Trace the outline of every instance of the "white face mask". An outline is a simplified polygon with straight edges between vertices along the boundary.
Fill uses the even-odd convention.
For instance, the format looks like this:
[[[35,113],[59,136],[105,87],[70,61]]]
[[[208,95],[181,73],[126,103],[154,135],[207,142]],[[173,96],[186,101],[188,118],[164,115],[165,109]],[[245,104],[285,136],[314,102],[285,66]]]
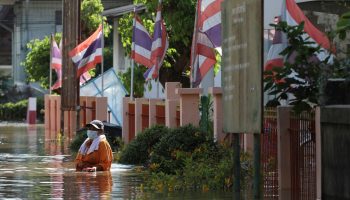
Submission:
[[[98,131],[88,130],[87,129],[87,134],[88,138],[93,140],[94,139],[98,137],[97,132]]]

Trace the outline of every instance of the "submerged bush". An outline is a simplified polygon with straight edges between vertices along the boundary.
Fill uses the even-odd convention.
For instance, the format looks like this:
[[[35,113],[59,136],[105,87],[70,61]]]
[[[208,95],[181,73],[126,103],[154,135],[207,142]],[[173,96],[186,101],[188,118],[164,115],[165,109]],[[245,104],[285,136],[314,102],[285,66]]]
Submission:
[[[122,152],[120,156],[119,162],[125,164],[147,164],[149,160],[151,152],[153,151],[154,145],[158,143],[163,136],[168,134],[169,130],[166,126],[157,125],[150,128],[146,129],[142,132],[138,134],[136,138],[130,142]]]
[[[212,137],[207,133],[200,129],[191,125],[172,129],[161,126],[156,126],[146,130],[138,135],[134,140],[129,143],[121,154],[120,162],[130,164],[148,164],[146,176],[146,189],[159,191],[190,190],[200,190],[204,191],[211,190],[228,190],[232,189],[233,181],[232,177],[233,165],[233,151],[231,146],[214,142]],[[242,188],[245,188],[252,175],[252,162],[250,157],[245,154],[241,154],[241,161],[242,164],[241,177]]]
[[[153,152],[151,156],[151,163],[159,166],[156,171],[162,172],[170,174],[174,174],[176,170],[183,167],[184,162],[180,154],[183,153],[190,153],[196,149],[200,145],[205,143],[209,143],[213,140],[208,140],[207,134],[200,131],[200,129],[195,127],[191,125],[186,125],[186,126],[173,129],[167,134],[161,138],[158,144],[156,144]]]
[[[233,169],[233,151],[231,147],[226,147],[219,144],[214,144],[209,142],[199,146],[190,153],[181,151],[177,153],[178,157],[177,158],[182,160],[182,167],[176,169],[174,174],[167,173],[158,169],[157,172],[152,172],[147,181],[147,185],[150,190],[155,190],[161,192],[166,191],[183,190],[181,191],[196,190],[206,191],[211,190],[231,190],[233,185],[232,173]],[[249,155],[243,154],[242,153],[241,158],[242,167],[241,172],[241,184],[243,190],[250,186],[250,181],[252,177],[252,161]],[[158,167],[153,163],[151,166],[151,172],[153,167]]]

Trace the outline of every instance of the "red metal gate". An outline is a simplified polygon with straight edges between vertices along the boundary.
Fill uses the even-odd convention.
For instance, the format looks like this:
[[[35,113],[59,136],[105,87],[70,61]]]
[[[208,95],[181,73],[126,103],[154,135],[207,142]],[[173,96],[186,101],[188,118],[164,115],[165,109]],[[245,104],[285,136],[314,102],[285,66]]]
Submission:
[[[264,199],[278,199],[278,171],[277,167],[278,162],[277,155],[277,112],[276,108],[265,108],[264,115],[264,129],[261,135],[261,164],[263,175],[263,191]]]
[[[312,200],[316,199],[316,154],[315,131],[315,112],[305,112],[298,114],[291,112],[290,124],[290,128],[291,168],[292,200]]]
[[[163,104],[158,104],[160,105],[156,105],[156,123],[159,125],[165,125],[165,105]]]
[[[129,126],[129,141],[133,140],[135,137],[135,104],[133,103],[129,103],[128,106],[129,107],[128,110]]]
[[[149,127],[149,105],[147,104],[142,104],[142,115],[141,113],[142,117],[142,131]]]

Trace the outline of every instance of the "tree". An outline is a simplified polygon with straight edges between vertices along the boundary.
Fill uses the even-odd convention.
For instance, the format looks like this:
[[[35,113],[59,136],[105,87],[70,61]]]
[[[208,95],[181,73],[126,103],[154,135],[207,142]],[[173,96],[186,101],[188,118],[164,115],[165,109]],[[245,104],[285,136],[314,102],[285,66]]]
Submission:
[[[144,87],[144,79],[143,74],[145,73],[146,69],[147,68],[141,67],[135,67],[134,70],[134,88],[133,86],[134,93],[134,97],[143,97]],[[126,72],[124,73],[120,73],[118,74],[125,88],[128,92],[130,95],[131,81],[131,68],[128,68]]]
[[[50,36],[46,36],[43,40],[37,39],[31,40],[27,45],[29,52],[26,57],[26,58],[22,64],[24,67],[27,74],[27,80],[30,82],[39,82],[42,87],[47,89],[49,86],[50,46]],[[96,30],[101,22],[101,14],[103,10],[103,6],[100,0],[83,0],[81,7],[82,31],[82,40],[86,38],[93,32]],[[106,18],[104,16],[104,32],[105,38],[110,33],[111,27],[106,22]],[[60,42],[61,38],[61,33],[57,33],[55,36],[55,40]],[[53,73],[53,82],[55,82],[57,74]]]
[[[328,64],[328,58],[323,61],[315,61],[313,58],[316,52],[322,51],[320,46],[315,44],[314,42],[309,42],[303,37],[305,33],[304,31],[304,22],[296,26],[288,26],[286,22],[281,22],[277,25],[273,25],[278,30],[284,32],[287,36],[289,45],[279,54],[284,55],[285,59],[284,66],[280,67],[275,67],[271,70],[265,71],[265,75],[264,79],[265,85],[264,90],[270,95],[274,95],[274,98],[267,103],[268,106],[274,106],[279,105],[281,100],[288,100],[290,105],[294,105],[294,109],[299,112],[303,110],[310,110],[314,105],[319,104],[320,86],[320,79],[322,76],[322,72]]]
[[[189,87],[189,81],[188,77],[183,75],[188,69],[189,65],[191,44],[194,25],[196,0],[180,0],[176,1],[170,0],[162,0],[162,15],[166,25],[169,38],[169,48],[167,52],[163,66],[160,70],[160,80],[163,84],[166,81],[181,81],[184,87]],[[121,35],[121,39],[127,55],[130,55],[131,48],[132,28],[132,23],[133,15],[130,13],[124,15],[119,21],[119,25],[118,30]],[[158,4],[158,0],[134,0],[134,4],[142,3],[147,7],[146,12],[140,14],[140,16],[146,29],[152,34],[153,32],[154,20],[150,20],[155,18],[156,11]]]
[[[272,100],[268,101],[267,106],[275,106],[280,104],[281,100],[288,100],[290,105],[294,105],[294,110],[298,112],[309,110],[316,105],[323,105],[326,85],[329,79],[334,78],[341,78],[346,80],[350,78],[350,69],[349,65],[350,61],[348,57],[342,58],[335,57],[334,55],[329,55],[325,60],[321,61],[315,59],[315,53],[322,51],[321,47],[313,42],[309,42],[307,37],[305,39],[304,22],[297,26],[288,26],[286,22],[281,22],[277,25],[271,24],[275,28],[285,33],[288,41],[288,46],[279,54],[285,57],[284,67],[275,67],[271,70],[265,71],[264,83],[265,83],[264,91],[275,97]],[[342,31],[350,30],[350,25],[348,22],[347,29],[341,18],[338,24],[338,29],[334,32],[329,33],[329,35],[337,36],[338,35],[341,40],[346,38],[342,35],[347,33]],[[328,62],[331,57],[333,58],[332,62]]]

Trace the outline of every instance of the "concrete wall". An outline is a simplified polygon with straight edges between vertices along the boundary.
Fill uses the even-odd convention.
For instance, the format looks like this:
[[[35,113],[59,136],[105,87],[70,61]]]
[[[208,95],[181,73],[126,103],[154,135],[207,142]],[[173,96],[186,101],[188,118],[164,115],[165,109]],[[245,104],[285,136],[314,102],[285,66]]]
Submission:
[[[320,199],[350,199],[350,161],[349,157],[350,153],[350,105],[344,106],[327,106],[319,109],[320,132],[319,137],[315,136],[320,142],[320,149],[316,152],[321,152],[321,157],[318,159],[318,163],[321,163],[321,169],[319,169],[321,177],[318,177],[318,185],[322,184],[318,189],[318,194],[322,195],[317,197]]]
[[[59,26],[56,28],[55,21],[55,11],[60,10],[62,6],[62,2],[54,0],[55,1],[21,1],[14,4],[14,12],[16,17],[14,23],[14,38],[13,65],[14,69],[13,74],[15,83],[19,84],[23,84],[26,76],[23,68],[20,64],[25,58],[28,51],[26,45],[30,40],[35,39],[41,39],[45,37],[43,36],[49,35],[57,30],[57,31],[61,31]]]
[[[14,82],[20,85],[24,84],[26,76],[24,69],[20,64],[25,58],[28,51],[26,45],[30,40],[37,39],[43,39],[44,37],[56,32],[62,32],[62,24],[55,24],[55,11],[62,11],[62,0],[31,0],[29,1],[14,1],[13,7],[15,16],[16,16],[13,27],[14,31],[12,60],[13,58],[13,74]],[[129,4],[133,1],[129,0],[103,0],[104,7],[107,9]]]

